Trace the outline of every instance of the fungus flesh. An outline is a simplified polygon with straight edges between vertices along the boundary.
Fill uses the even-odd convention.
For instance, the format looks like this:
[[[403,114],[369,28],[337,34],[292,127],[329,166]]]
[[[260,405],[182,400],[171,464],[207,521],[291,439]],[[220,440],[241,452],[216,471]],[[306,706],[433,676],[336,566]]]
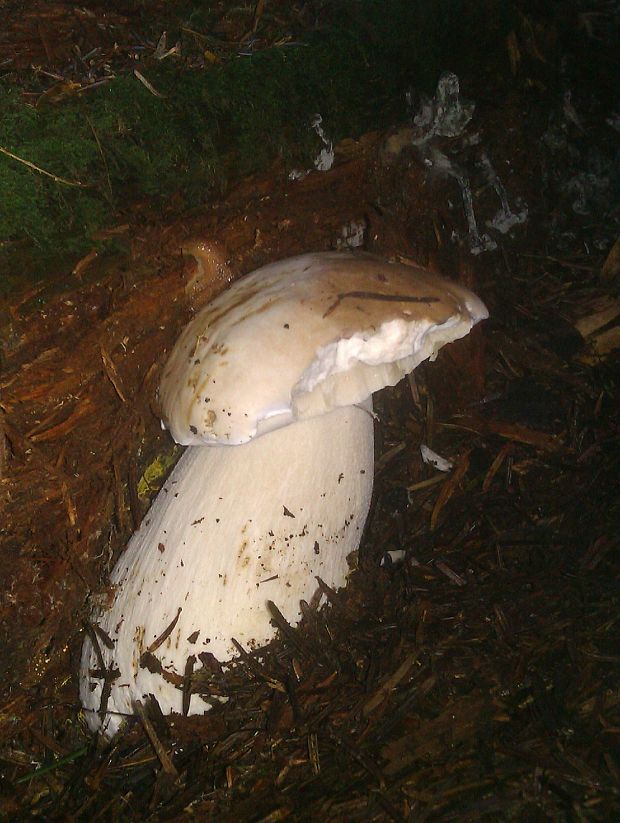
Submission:
[[[394,264],[368,254],[329,252],[302,255],[263,267],[237,281],[200,311],[183,331],[168,360],[158,393],[163,422],[177,442],[189,446],[111,572],[112,604],[94,608],[81,657],[80,694],[89,726],[111,738],[137,702],[152,694],[163,712],[199,713],[209,708],[209,695],[188,695],[187,672],[201,667],[204,653],[224,663],[235,656],[236,643],[249,648],[264,646],[275,634],[266,601],[273,601],[291,624],[300,621],[300,600],[310,600],[317,588],[317,576],[335,589],[346,583],[348,555],[358,548],[370,503],[373,478],[373,429],[371,393],[394,384],[424,360],[434,357],[441,346],[466,335],[474,324],[488,316],[484,305],[471,291],[420,268]]]

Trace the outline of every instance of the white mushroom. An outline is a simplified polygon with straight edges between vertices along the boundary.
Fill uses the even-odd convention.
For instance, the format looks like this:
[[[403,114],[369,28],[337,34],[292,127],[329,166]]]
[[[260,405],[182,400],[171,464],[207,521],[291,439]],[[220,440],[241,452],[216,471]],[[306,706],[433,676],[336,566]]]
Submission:
[[[185,329],[170,356],[158,393],[164,422],[176,441],[189,446],[112,571],[112,603],[93,610],[92,627],[83,644],[79,691],[90,727],[112,737],[138,700],[153,694],[163,712],[199,713],[209,708],[208,696],[187,695],[187,674],[201,667],[204,652],[225,663],[235,655],[235,642],[251,648],[263,646],[275,635],[266,601],[273,600],[288,621],[298,623],[300,600],[309,600],[317,589],[317,576],[336,589],[346,583],[348,554],[357,549],[370,504],[373,473],[373,426],[370,397],[374,391],[396,382],[448,342],[463,337],[488,311],[472,292],[418,268],[392,264],[367,254],[315,253],[288,259],[262,268],[234,283],[200,312]]]

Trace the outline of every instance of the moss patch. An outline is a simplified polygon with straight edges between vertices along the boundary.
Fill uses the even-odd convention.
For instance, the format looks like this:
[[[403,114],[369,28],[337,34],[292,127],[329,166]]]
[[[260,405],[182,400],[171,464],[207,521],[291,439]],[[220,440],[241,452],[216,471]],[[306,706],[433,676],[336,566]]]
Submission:
[[[76,257],[103,243],[95,233],[130,215],[126,204],[147,200],[150,208],[167,214],[204,203],[219,195],[230,181],[264,168],[278,156],[289,164],[309,161],[321,147],[308,122],[319,111],[326,132],[333,141],[406,118],[405,92],[412,86],[432,91],[441,70],[472,71],[484,57],[486,72],[505,71],[509,65],[503,39],[515,21],[510,5],[491,0],[473,11],[455,0],[411,2],[370,0],[339,5],[329,30],[307,36],[305,40],[269,49],[200,71],[169,60],[148,62],[140,69],[161,96],[154,95],[129,71],[105,84],[57,104],[26,105],[17,90],[0,84],[0,147],[75,186],[43,174],[4,154],[0,155],[0,264],[17,254],[35,266],[55,255]]]
[[[145,469],[137,485],[137,490],[138,499],[144,503],[149,502],[154,495],[159,491],[168,475],[180,456],[181,450],[178,446],[172,446],[166,451],[158,455]]]

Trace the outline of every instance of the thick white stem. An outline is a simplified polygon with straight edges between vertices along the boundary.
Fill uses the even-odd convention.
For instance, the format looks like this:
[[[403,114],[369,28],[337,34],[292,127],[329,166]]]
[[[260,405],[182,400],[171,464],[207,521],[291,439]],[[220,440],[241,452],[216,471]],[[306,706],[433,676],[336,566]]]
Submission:
[[[89,633],[83,645],[79,689],[89,726],[111,737],[118,729],[125,715],[133,713],[132,702],[153,694],[164,713],[181,712],[183,703],[182,680],[188,658],[194,655],[199,670],[201,651],[213,654],[220,661],[230,660],[235,654],[232,637],[247,648],[264,646],[275,635],[265,601],[272,600],[293,625],[300,620],[299,600],[309,600],[317,588],[316,575],[334,588],[344,585],[348,569],[346,557],[358,547],[370,503],[373,478],[373,423],[369,408],[347,407],[276,430],[240,446],[196,446],[187,449],[112,571],[113,605],[94,611],[91,622],[99,628],[97,644]],[[118,670],[110,686],[104,713],[101,705],[105,671]],[[210,706],[200,696],[192,695],[188,712],[200,713]]]

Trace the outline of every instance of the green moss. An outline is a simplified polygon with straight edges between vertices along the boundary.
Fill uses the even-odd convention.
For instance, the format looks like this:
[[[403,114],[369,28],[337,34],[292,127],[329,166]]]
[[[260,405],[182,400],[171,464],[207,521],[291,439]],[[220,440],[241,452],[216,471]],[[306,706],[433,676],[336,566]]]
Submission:
[[[137,494],[139,499],[143,502],[149,502],[160,489],[164,481],[177,461],[179,457],[181,450],[178,446],[173,446],[163,453],[157,456],[146,468],[137,485]]]
[[[308,124],[313,113],[321,113],[327,135],[336,140],[405,119],[405,91],[412,86],[432,91],[440,71],[472,69],[484,58],[489,67],[493,49],[499,61],[506,61],[503,38],[511,23],[508,4],[492,0],[473,8],[459,0],[353,1],[337,5],[340,17],[326,35],[308,37],[305,43],[274,48],[201,71],[182,68],[170,61],[155,62],[142,70],[162,97],[155,96],[130,73],[63,103],[34,108],[23,103],[17,90],[0,85],[0,146],[55,175],[83,185],[74,187],[51,179],[4,155],[0,155],[0,267],[17,249],[37,263],[55,254],[78,256],[94,246],[93,234],[120,219],[129,202],[147,198],[150,206],[168,211],[172,193],[175,203],[185,207],[205,203],[221,192],[230,181],[266,167],[278,156],[289,164],[307,162],[322,148]]]

